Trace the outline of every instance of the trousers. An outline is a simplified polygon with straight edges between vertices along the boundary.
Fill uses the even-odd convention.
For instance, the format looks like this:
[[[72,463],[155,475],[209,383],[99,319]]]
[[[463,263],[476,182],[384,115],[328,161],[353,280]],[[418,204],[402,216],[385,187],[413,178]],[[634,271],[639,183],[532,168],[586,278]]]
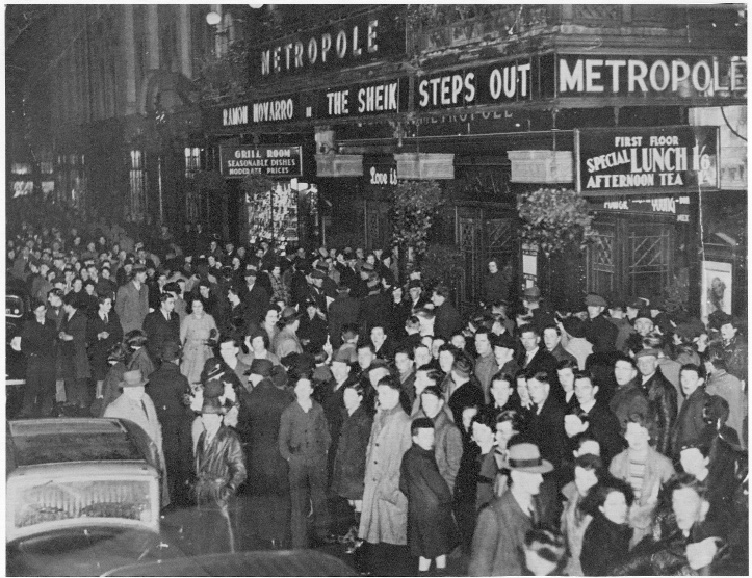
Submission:
[[[329,517],[326,493],[327,483],[326,459],[307,458],[301,455],[293,455],[290,460],[289,465],[290,496],[291,504],[291,528],[292,548],[309,548],[307,525],[307,518],[312,505],[316,535],[323,537],[328,533]]]
[[[29,357],[27,363],[26,380],[23,404],[23,413],[32,417],[40,417],[43,411],[51,410],[54,403],[55,389],[55,362],[54,358]]]

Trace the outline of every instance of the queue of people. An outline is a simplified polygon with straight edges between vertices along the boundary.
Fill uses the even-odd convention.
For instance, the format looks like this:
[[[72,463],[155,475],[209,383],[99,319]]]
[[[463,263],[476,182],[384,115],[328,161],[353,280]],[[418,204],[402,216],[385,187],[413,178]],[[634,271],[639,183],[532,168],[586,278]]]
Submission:
[[[203,239],[185,252],[173,239],[153,249],[135,241],[132,253],[104,234],[89,241],[53,228],[37,230],[29,225],[9,240],[7,274],[27,285],[33,304],[18,344],[28,363],[22,416],[90,415],[130,419],[150,435],[163,476],[163,505],[193,505],[211,536],[206,548],[236,547],[243,521],[239,495],[276,495],[284,507],[274,514],[289,518],[290,534],[269,537],[274,545],[297,548],[342,542],[363,575],[447,575],[452,559],[466,559],[468,575],[601,575],[747,572],[747,356],[742,321],[718,311],[703,321],[682,310],[668,311],[662,299],[638,297],[622,302],[591,293],[572,311],[551,311],[537,286],[524,289],[520,305],[508,301],[511,281],[495,260],[490,266],[483,301],[464,317],[451,303],[449,288],[414,271],[402,282],[390,251],[351,248],[283,251],[264,242],[253,248]]]

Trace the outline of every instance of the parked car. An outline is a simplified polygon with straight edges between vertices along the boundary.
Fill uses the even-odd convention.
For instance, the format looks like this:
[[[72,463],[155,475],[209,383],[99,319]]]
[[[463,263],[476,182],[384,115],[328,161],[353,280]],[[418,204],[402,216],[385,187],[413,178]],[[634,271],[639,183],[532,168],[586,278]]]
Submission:
[[[9,278],[6,282],[6,307],[5,316],[6,338],[6,373],[5,378],[6,400],[6,417],[15,417],[20,413],[22,406],[23,390],[25,385],[26,367],[25,357],[20,350],[20,337],[24,323],[30,314],[30,297],[26,285],[17,279]]]
[[[139,563],[107,572],[103,576],[221,576],[236,577],[281,576],[289,577],[296,576],[357,576],[358,574],[342,560],[326,553],[308,550],[296,551],[262,551],[215,554],[174,559],[158,562]]]
[[[153,444],[143,430],[128,420],[83,418],[58,418],[8,421],[6,429],[6,575],[69,576],[100,575],[107,570],[140,560],[157,560],[173,553],[162,551],[160,535],[160,480]]]

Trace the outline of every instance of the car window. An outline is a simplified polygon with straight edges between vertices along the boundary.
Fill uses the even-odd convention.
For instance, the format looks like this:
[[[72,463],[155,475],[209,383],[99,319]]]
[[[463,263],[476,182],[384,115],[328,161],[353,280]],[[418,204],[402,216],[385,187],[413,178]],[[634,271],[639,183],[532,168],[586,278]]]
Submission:
[[[17,449],[16,456],[18,466],[26,466],[56,463],[101,461],[137,460],[146,461],[143,454],[129,437],[120,432],[100,432],[95,436],[79,433],[63,433],[29,436],[22,436],[14,437],[13,441]]]
[[[23,317],[26,312],[24,302],[22,298],[16,295],[12,295],[8,294],[10,295],[6,295],[6,316],[15,318],[19,318]]]

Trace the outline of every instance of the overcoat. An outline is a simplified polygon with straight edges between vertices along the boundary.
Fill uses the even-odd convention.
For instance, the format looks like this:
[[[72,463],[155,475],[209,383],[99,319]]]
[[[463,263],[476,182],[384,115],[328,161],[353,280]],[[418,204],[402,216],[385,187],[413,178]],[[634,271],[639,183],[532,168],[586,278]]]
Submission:
[[[246,452],[248,467],[248,478],[251,491],[258,495],[275,494],[286,494],[289,488],[288,473],[288,465],[280,453],[278,443],[281,418],[283,412],[294,399],[288,391],[278,389],[269,378],[264,378],[247,396],[248,404],[242,404],[238,420],[238,429],[247,432],[244,440],[247,444]]]
[[[372,423],[372,418],[362,405],[351,416],[347,417],[341,425],[339,439],[336,449],[331,488],[333,493],[349,500],[359,500],[363,498],[366,463],[366,457]]]
[[[60,342],[63,353],[63,369],[65,378],[70,379],[78,379],[87,378],[91,376],[86,344],[87,334],[87,325],[88,319],[84,312],[80,310],[76,310],[70,318],[65,314],[61,326],[61,331],[73,336],[73,340]]]
[[[366,460],[365,483],[362,512],[359,533],[359,537],[372,544],[385,543],[395,545],[407,545],[407,498],[399,489],[400,466],[403,455],[411,446],[411,420],[398,403],[393,409],[386,411],[382,410],[375,416],[371,430]]]
[[[124,335],[135,329],[141,329],[145,318],[149,311],[149,299],[148,301],[149,290],[147,284],[142,284],[138,290],[131,280],[118,289],[114,309],[120,318]]]
[[[108,351],[116,344],[121,342],[123,338],[122,328],[120,320],[115,311],[111,311],[108,315],[108,323],[104,322],[98,312],[89,318],[87,326],[89,349],[89,356],[91,361],[92,377],[97,380],[103,380],[107,375],[109,368],[107,361]],[[101,340],[96,336],[105,331],[109,334],[107,338]]]
[[[439,471],[433,450],[426,450],[414,444],[403,456],[399,483],[400,491],[408,497],[408,544],[412,555],[433,558],[449,553],[456,545],[456,535],[451,507],[451,493],[447,484]]]

